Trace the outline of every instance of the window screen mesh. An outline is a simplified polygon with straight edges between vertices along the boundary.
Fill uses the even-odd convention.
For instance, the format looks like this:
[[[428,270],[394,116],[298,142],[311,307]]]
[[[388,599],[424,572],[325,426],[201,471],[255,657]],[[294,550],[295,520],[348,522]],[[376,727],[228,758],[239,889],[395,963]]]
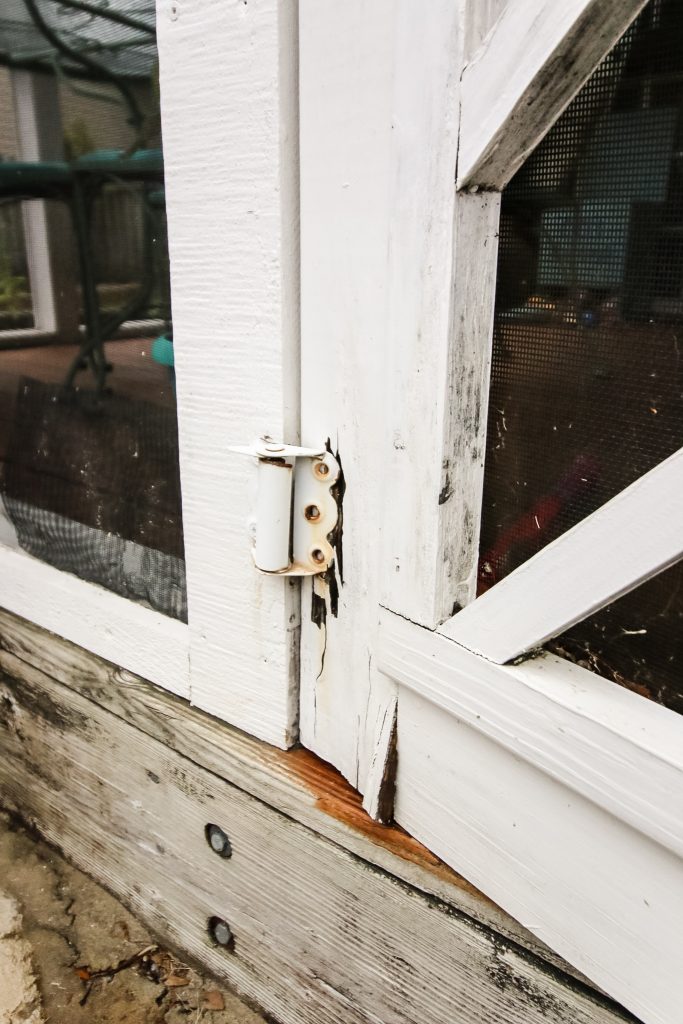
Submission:
[[[481,593],[683,445],[683,4],[652,1],[589,80],[503,194],[479,578]],[[683,577],[676,566],[555,641],[559,649],[596,670],[680,709],[683,689],[679,667],[683,653]]]
[[[153,0],[111,0],[81,8],[77,0],[7,0],[0,14],[0,543],[14,546],[54,566],[181,620],[187,617],[161,131]],[[29,75],[36,90],[38,138],[26,132]],[[41,334],[17,331],[32,326]]]

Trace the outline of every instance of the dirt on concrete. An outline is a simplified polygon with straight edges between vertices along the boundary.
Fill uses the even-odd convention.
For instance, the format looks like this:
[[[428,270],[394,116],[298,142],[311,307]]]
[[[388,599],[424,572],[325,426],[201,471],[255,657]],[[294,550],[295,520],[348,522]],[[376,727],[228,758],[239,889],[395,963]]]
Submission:
[[[31,836],[0,811],[0,1024],[200,1024],[264,1024],[264,1019],[223,986],[197,973],[160,946],[146,928],[104,889],[63,859],[53,848]]]

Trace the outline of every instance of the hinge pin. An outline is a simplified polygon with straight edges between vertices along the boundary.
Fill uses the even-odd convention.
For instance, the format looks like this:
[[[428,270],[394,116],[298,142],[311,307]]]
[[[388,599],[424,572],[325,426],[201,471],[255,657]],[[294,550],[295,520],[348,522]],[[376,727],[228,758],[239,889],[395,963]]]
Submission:
[[[229,450],[257,458],[257,494],[253,533],[254,544],[253,555],[256,567],[263,572],[284,575],[312,575],[326,571],[335,558],[331,540],[340,514],[333,488],[340,475],[340,467],[334,456],[324,447],[313,449],[279,443],[267,435],[255,441],[252,445],[237,447]]]

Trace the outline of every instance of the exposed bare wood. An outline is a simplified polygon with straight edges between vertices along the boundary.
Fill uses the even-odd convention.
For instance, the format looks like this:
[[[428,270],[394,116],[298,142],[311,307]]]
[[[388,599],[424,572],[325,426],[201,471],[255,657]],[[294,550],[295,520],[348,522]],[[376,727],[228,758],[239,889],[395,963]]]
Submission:
[[[195,958],[285,1024],[400,1024],[418,1020],[427,1024],[452,1024],[454,1019],[480,1024],[614,1024],[625,1019],[616,1007],[546,967],[529,954],[439,902],[432,901],[249,796],[91,702],[5,652],[0,690],[0,786],[2,797],[82,867],[106,885],[166,941]],[[234,854],[227,860],[213,854],[203,832],[208,823],[218,823],[230,836]],[[231,949],[216,947],[208,937],[208,921],[215,916],[227,921],[235,937]]]
[[[28,684],[28,677],[22,674],[22,664],[46,673],[168,747],[372,864],[432,896],[442,900],[566,971],[567,965],[526,930],[404,831],[376,823],[363,811],[359,794],[335,771],[302,748],[283,753],[220,722],[125,671],[4,611],[0,611],[0,670],[4,651],[13,656],[12,669],[15,676]]]
[[[549,129],[565,107],[643,7],[646,0],[565,0],[559,4],[551,0],[509,0],[495,26],[463,72],[461,94],[462,114],[458,167],[458,188],[502,189]]]
[[[397,693],[396,687],[392,685],[386,702],[382,708],[378,708],[378,715],[375,725],[375,753],[368,772],[363,800],[363,808],[372,818],[382,822],[390,822],[393,816],[396,762]]]
[[[440,488],[437,501],[436,537],[438,541],[435,604],[432,624],[451,615],[455,607],[464,607],[476,598],[477,572],[484,474],[494,304],[497,264],[500,197],[491,193],[479,196],[457,195],[455,205],[454,261],[444,405]],[[428,462],[428,446],[433,440],[425,436],[418,457]],[[416,433],[421,436],[415,416]]]

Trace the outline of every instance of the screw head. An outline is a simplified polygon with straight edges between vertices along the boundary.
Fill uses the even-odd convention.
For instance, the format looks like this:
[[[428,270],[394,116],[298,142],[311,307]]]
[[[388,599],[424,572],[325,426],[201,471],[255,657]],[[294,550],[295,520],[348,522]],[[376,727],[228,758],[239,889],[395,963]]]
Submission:
[[[228,835],[218,825],[212,824],[207,824],[205,831],[206,840],[213,851],[223,858],[230,858],[232,855],[232,847]]]
[[[316,521],[320,518],[321,514],[319,507],[315,504],[311,504],[306,507],[304,513],[307,520],[312,522]]]
[[[320,549],[315,548],[311,553],[312,560],[321,565],[325,560],[325,556],[324,552]]]
[[[208,922],[208,931],[210,937],[214,943],[223,947],[230,947],[233,943],[233,934],[227,922],[223,919],[216,917],[211,917]]]
[[[314,471],[317,476],[321,477],[325,477],[329,474],[330,470],[328,465],[325,462],[321,461],[314,464]]]

